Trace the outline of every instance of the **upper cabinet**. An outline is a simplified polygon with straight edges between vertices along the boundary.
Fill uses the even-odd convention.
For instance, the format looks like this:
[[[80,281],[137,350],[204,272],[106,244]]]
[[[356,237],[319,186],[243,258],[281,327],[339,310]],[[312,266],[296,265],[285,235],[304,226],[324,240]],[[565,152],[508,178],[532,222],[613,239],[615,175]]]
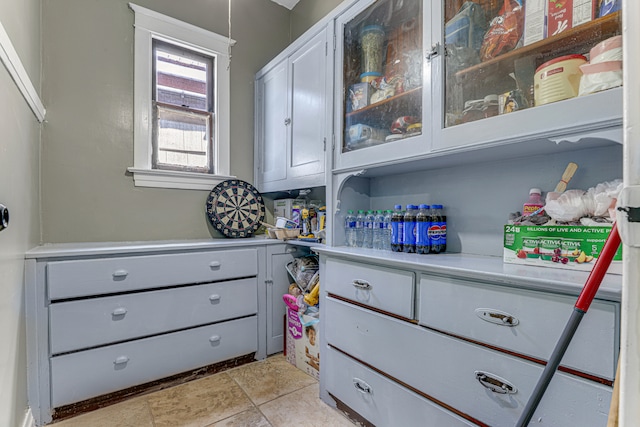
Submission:
[[[329,52],[328,26],[324,26],[322,30],[308,35],[284,52],[284,56],[258,73],[256,77],[256,119],[255,172],[257,187],[264,192],[289,190],[299,188],[321,186],[325,184],[325,149],[330,142],[331,128],[331,105],[330,101],[333,65]]]
[[[335,119],[333,128],[336,135],[334,170],[343,171],[401,163],[407,160],[440,158],[444,154],[472,153],[478,148],[491,148],[491,153],[500,156],[525,155],[556,151],[558,140],[588,140],[596,144],[618,143],[622,120],[621,59],[621,11],[602,9],[598,0],[563,2],[551,0],[450,0],[440,1],[362,0],[336,19]],[[545,140],[535,148],[533,140]]]

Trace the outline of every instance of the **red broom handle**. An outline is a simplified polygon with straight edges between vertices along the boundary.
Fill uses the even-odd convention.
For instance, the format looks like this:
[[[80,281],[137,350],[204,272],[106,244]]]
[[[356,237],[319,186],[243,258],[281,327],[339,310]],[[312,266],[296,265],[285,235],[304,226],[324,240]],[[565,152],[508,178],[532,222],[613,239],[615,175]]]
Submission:
[[[621,243],[621,239],[617,229],[616,223],[614,223],[612,229],[592,270],[574,307],[586,313],[594,298],[603,279]]]

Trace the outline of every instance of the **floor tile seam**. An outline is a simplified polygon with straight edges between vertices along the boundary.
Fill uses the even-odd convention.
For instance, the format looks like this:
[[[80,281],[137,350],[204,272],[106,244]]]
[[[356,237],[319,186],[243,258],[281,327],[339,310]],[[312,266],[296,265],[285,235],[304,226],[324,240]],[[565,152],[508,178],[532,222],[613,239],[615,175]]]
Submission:
[[[298,392],[301,390],[311,386],[315,385],[315,383],[311,383],[303,386],[294,390],[289,391],[279,395],[271,399],[265,401],[259,404],[254,404],[259,408],[266,404],[274,401],[281,398]]]

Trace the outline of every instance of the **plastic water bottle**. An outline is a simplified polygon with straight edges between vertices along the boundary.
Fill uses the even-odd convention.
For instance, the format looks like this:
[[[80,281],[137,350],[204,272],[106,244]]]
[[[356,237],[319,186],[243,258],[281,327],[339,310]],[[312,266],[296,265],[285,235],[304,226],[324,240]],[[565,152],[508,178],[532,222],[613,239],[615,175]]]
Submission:
[[[358,210],[356,218],[356,247],[363,247],[364,235],[365,214],[363,210]]]
[[[441,253],[446,251],[446,218],[443,214],[443,205],[432,205],[431,214],[431,224],[429,228],[430,248],[431,253]]]
[[[384,215],[384,225],[383,240],[383,244],[382,249],[389,251],[391,250],[391,238],[392,228],[391,221],[393,210],[387,210]]]
[[[385,227],[384,220],[384,215],[382,210],[377,210],[374,218],[373,227],[373,238],[372,247],[375,249],[383,249],[384,227]]]
[[[348,210],[345,220],[344,229],[345,227],[345,245],[348,247],[356,247],[356,217],[353,210]]]
[[[365,216],[364,225],[364,234],[363,247],[368,248],[373,248],[373,238],[374,224],[375,216],[372,210],[368,210]]]
[[[392,215],[391,224],[392,233],[391,236],[391,250],[395,252],[403,252],[403,238],[404,214],[402,210],[402,206],[398,204],[394,206],[394,211]]]
[[[418,213],[416,216],[416,253],[421,254],[428,254],[430,251],[429,235],[428,235],[431,218],[430,210],[430,206],[425,204],[420,204]]]
[[[411,205],[407,205],[407,209],[404,216],[403,239],[403,252],[408,253],[415,253],[416,249],[416,220],[417,206],[409,204]]]

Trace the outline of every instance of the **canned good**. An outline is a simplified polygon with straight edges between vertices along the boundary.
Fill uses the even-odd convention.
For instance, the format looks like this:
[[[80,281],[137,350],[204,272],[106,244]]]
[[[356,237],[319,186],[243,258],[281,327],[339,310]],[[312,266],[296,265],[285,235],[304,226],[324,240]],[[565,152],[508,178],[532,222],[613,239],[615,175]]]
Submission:
[[[542,64],[536,71],[534,77],[534,98],[536,106],[542,105],[574,97],[578,95],[581,76],[582,76],[581,65],[586,64],[587,60],[583,55],[577,54],[573,54],[556,58]]]

